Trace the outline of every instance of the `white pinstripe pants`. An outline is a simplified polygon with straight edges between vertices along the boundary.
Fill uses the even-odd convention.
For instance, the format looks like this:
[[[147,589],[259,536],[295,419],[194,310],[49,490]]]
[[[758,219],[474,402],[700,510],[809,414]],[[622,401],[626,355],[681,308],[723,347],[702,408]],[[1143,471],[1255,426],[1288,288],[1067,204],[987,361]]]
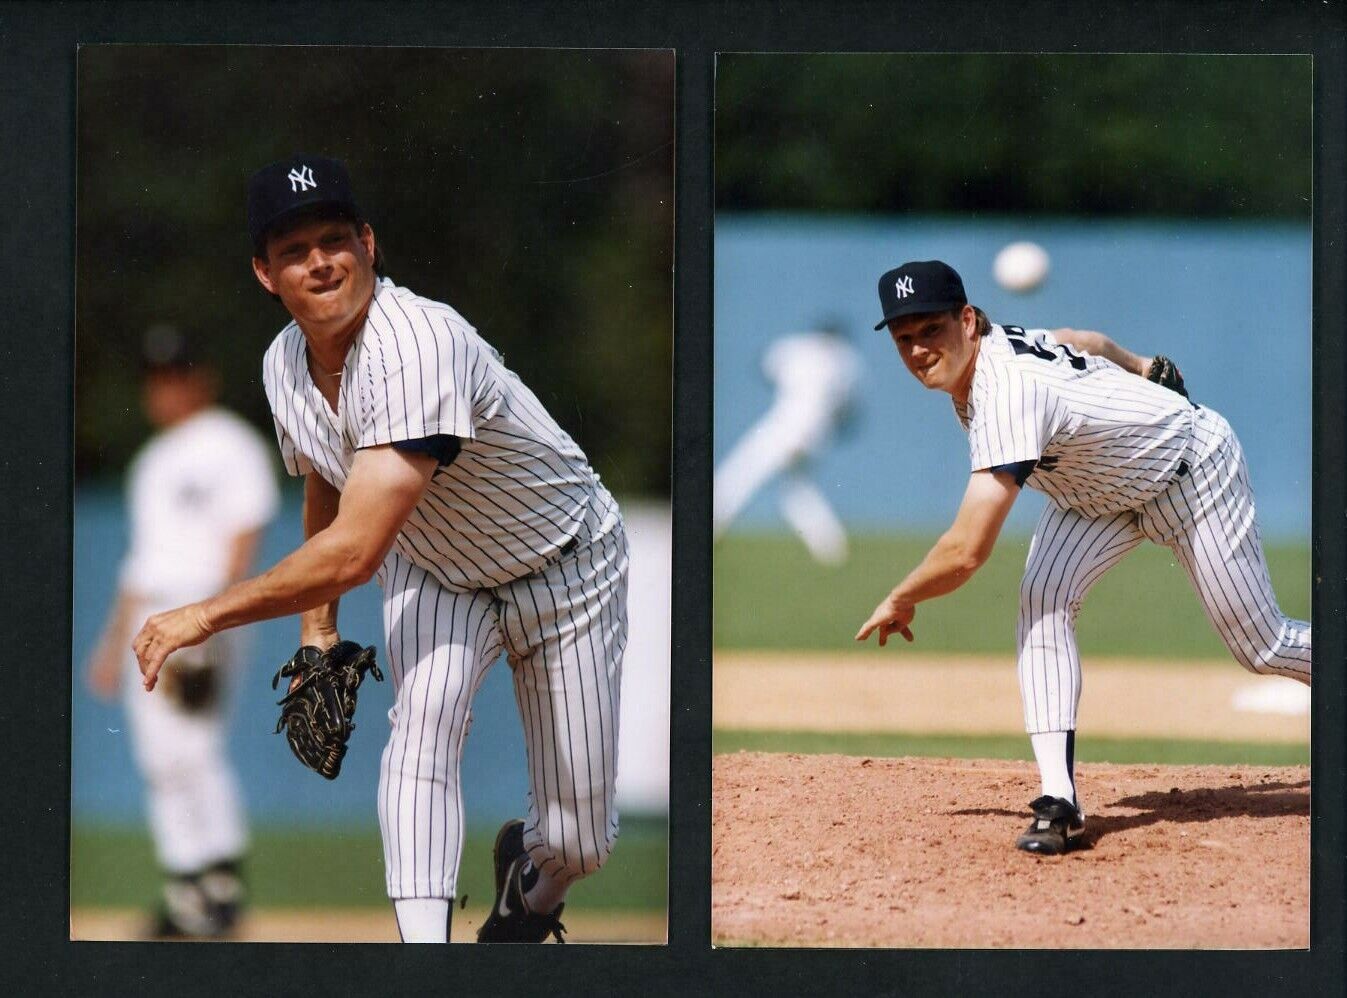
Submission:
[[[1030,733],[1075,730],[1081,687],[1081,669],[1075,634],[1075,618],[1088,591],[1100,577],[1145,539],[1171,548],[1188,575],[1208,617],[1235,658],[1250,672],[1288,676],[1310,684],[1311,624],[1282,615],[1273,592],[1255,518],[1255,508],[1243,451],[1228,423],[1216,412],[1203,408],[1197,414],[1196,438],[1206,456],[1199,460],[1163,494],[1134,510],[1095,519],[1048,504],[1035,531],[1021,587],[1017,634],[1019,675],[1026,729]]]
[[[602,492],[573,549],[536,574],[494,589],[464,593],[447,590],[431,574],[393,552],[385,564],[384,621],[396,699],[389,715],[392,731],[382,757],[378,801],[389,898],[454,898],[465,819],[458,771],[473,698],[487,670],[504,650],[510,666],[523,728],[530,780],[524,842],[534,863],[566,883],[595,872],[606,860],[617,834],[616,778],[621,661],[626,642],[627,541],[616,505]]]

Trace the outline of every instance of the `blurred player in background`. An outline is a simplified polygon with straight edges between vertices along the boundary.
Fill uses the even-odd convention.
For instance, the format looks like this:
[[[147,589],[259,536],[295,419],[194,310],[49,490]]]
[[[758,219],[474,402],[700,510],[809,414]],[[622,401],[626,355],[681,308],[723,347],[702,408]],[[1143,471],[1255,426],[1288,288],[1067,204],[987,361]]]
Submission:
[[[816,330],[789,334],[774,341],[763,356],[762,368],[766,378],[775,386],[776,394],[770,409],[750,428],[717,468],[714,478],[714,530],[718,539],[757,492],[778,476],[782,477],[780,504],[782,514],[818,562],[830,565],[843,564],[848,554],[845,528],[809,473],[812,460],[831,442],[837,430],[851,418],[853,399],[861,368],[860,357],[837,323],[825,322]]]
[[[278,509],[278,492],[266,442],[241,418],[216,405],[217,379],[214,370],[196,357],[188,341],[170,326],[156,326],[146,333],[142,401],[155,434],[136,455],[129,469],[127,503],[131,520],[130,547],[121,565],[116,598],[87,669],[88,684],[99,697],[109,700],[122,690],[137,764],[145,780],[149,825],[165,883],[152,934],[161,937],[214,937],[228,933],[236,923],[244,896],[239,867],[247,845],[246,820],[236,778],[225,752],[227,709],[239,649],[237,635],[223,634],[175,654],[165,667],[163,695],[144,696],[130,638],[147,614],[212,595],[247,575],[263,529]]]

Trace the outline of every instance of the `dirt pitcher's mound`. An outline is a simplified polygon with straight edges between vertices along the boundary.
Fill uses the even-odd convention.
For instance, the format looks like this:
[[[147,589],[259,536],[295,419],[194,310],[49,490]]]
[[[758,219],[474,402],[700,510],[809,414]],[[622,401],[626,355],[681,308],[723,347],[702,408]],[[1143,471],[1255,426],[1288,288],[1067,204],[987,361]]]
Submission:
[[[717,945],[954,947],[1305,948],[1309,941],[1309,771],[1307,767],[1185,766],[1088,764],[1077,767],[1077,781],[1086,813],[1086,847],[1061,857],[1036,857],[1013,849],[1014,839],[1029,824],[1028,801],[1039,794],[1036,772],[1029,762],[736,753],[715,756],[713,776],[713,932]]]

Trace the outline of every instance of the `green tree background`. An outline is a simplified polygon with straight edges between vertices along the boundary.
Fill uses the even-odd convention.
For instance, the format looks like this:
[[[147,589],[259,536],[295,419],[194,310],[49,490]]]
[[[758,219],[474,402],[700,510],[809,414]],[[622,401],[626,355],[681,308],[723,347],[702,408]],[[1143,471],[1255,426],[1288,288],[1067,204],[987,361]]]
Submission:
[[[1310,143],[1312,59],[1308,56],[1220,55],[737,55],[718,58],[716,92],[716,202],[719,210],[759,211],[956,213],[962,215],[1022,213],[1309,219],[1312,177],[1303,153]]]
[[[246,183],[254,169],[297,151],[331,155],[347,162],[359,201],[384,248],[389,276],[419,293],[451,304],[480,330],[578,441],[614,492],[668,496],[671,435],[674,59],[669,51],[351,48],[230,46],[85,46],[78,59],[76,478],[118,473],[148,431],[138,406],[140,345],[147,326],[168,321],[199,340],[223,373],[223,401],[272,432],[259,374],[262,352],[289,316],[255,284],[245,223]]]

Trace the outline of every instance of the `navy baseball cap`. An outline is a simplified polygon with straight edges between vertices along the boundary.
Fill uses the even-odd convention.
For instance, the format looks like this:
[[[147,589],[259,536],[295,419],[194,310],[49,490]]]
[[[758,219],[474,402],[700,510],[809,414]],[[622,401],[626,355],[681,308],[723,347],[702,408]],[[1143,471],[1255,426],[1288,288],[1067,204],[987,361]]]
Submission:
[[[248,190],[248,227],[255,251],[261,252],[267,232],[278,224],[299,213],[316,209],[327,209],[355,220],[362,217],[353,197],[348,172],[340,161],[322,156],[298,154],[261,168],[250,178]]]
[[[879,279],[878,290],[883,319],[874,326],[875,330],[883,329],[891,320],[910,314],[938,312],[962,307],[969,303],[960,276],[953,268],[941,261],[906,262],[897,268],[888,271]]]

